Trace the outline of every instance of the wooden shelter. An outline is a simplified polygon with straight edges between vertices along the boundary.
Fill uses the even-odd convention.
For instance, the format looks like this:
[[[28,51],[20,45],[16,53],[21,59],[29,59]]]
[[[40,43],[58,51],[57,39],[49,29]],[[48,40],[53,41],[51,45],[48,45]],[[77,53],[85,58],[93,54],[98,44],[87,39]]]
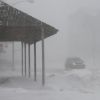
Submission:
[[[2,42],[6,41],[6,42],[10,41],[14,42],[15,40],[15,42],[20,41],[22,45],[22,74],[23,76],[25,75],[26,77],[27,67],[26,69],[26,44],[28,44],[29,64],[28,68],[29,70],[29,77],[31,76],[30,61],[30,45],[33,44],[34,44],[34,79],[36,82],[36,42],[40,41],[41,39],[42,43],[42,83],[44,86],[45,82],[45,65],[44,48],[44,39],[57,33],[58,30],[51,26],[25,13],[1,1],[0,2],[0,42]],[[24,60],[25,60],[25,64],[23,64],[23,60]],[[25,59],[23,59],[23,57],[25,57]],[[24,49],[24,53],[23,51]]]

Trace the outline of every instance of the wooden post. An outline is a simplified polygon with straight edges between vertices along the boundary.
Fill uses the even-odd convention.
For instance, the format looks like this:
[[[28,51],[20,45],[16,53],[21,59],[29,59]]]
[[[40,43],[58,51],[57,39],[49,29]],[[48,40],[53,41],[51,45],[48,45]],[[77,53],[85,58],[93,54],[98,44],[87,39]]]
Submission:
[[[26,66],[26,43],[24,43],[25,53],[24,51],[25,55],[25,77],[27,72],[26,69],[27,71]]]
[[[22,52],[21,51],[22,55],[22,77],[24,75],[23,70],[23,66],[24,68],[23,63],[23,42],[21,42]]]
[[[37,79],[37,74],[36,61],[36,42],[34,42],[34,81],[38,80]]]
[[[15,69],[14,66],[15,68],[14,61],[14,55],[15,57],[14,52],[14,42],[12,42],[12,67],[13,71]]]
[[[41,34],[42,46],[42,84],[44,87],[45,83],[45,59],[44,46],[44,29],[41,21]]]
[[[29,65],[29,70],[28,68],[29,74],[29,78],[31,75],[31,71],[30,60],[30,44],[28,44],[28,52],[29,60],[28,58],[29,62],[28,61]]]

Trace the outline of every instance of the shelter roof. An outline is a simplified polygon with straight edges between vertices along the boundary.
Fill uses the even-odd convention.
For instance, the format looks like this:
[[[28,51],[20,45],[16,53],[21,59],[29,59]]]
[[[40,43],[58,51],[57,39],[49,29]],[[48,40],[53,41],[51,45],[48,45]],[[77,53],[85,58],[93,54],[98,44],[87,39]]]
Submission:
[[[44,33],[44,38],[46,38],[55,34],[56,34],[58,30],[51,26],[31,16],[13,7],[6,3],[0,1],[0,41],[21,41],[25,42],[30,43],[36,42],[41,40],[41,35],[43,31]]]

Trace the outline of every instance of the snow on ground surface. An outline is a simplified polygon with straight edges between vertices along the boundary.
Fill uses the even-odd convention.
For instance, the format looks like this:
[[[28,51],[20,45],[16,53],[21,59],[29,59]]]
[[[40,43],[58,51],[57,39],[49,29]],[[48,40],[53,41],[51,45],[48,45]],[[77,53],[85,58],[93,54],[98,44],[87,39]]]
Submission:
[[[7,78],[7,71],[5,76],[0,77],[0,100],[41,100],[39,99],[48,100],[83,100],[99,100],[100,98],[100,75],[99,71],[95,73],[92,72],[92,71],[84,69],[85,70],[78,70],[68,71],[64,71],[52,73],[51,72],[46,74],[46,83],[45,87],[42,87],[41,82],[41,77],[40,73],[39,73],[37,82],[34,82],[33,77],[29,79],[27,76],[27,78],[19,76],[14,76],[15,72],[13,72],[13,73],[9,71],[9,75]]]

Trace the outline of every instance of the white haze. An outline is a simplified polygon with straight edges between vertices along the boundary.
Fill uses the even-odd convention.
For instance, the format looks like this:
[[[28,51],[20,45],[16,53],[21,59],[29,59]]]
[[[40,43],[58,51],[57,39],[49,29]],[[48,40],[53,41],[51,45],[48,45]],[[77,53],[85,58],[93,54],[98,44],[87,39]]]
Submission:
[[[95,23],[94,25],[99,25],[97,26],[98,28],[100,24],[100,20],[99,17],[96,21],[88,23],[88,22],[84,24],[88,27],[85,27],[85,29],[83,23],[84,21],[84,13],[86,13],[90,15],[86,17],[87,22],[89,18],[88,17],[94,16],[98,16],[98,14],[100,11],[100,1],[98,0],[34,0],[34,3],[25,2],[21,3],[16,3],[14,6],[15,0],[6,0],[4,1],[8,2],[15,7],[31,15],[36,18],[41,20],[53,26],[59,30],[58,34],[56,34],[56,35],[46,39],[45,42],[45,46],[46,62],[46,66],[53,66],[64,67],[64,64],[67,57],[72,56],[78,56],[85,60],[86,64],[88,64],[88,66],[90,66],[89,64],[95,64],[92,62],[95,62],[94,59],[95,57],[96,62],[99,61],[100,55],[100,49],[99,44],[100,46],[99,34],[99,30],[97,31],[93,29],[91,24],[89,23]],[[37,46],[37,50],[38,62],[41,63],[41,43],[39,42]],[[16,46],[16,52],[21,49],[19,47],[18,45],[18,49]],[[18,59],[17,55],[14,56],[16,56],[15,61]],[[33,50],[33,46],[32,49],[30,50]],[[96,36],[93,36],[95,35],[96,33]],[[10,53],[10,48],[9,51]],[[34,57],[33,53],[32,54]]]

